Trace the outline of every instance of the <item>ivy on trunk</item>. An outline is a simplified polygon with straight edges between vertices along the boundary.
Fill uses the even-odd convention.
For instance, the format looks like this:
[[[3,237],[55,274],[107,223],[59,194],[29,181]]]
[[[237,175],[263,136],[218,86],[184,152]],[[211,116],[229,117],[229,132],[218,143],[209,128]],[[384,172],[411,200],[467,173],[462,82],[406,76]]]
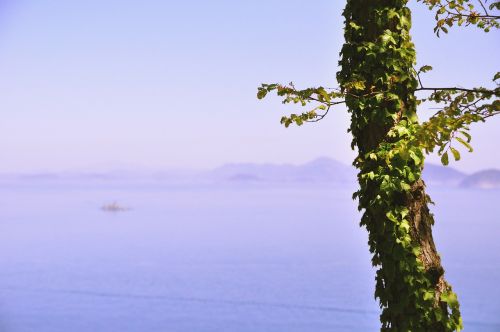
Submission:
[[[411,14],[404,0],[393,0],[377,1],[349,0],[343,14],[345,18],[345,43],[341,52],[341,71],[336,75],[342,89],[346,92],[345,101],[352,118],[350,129],[353,135],[353,144],[360,153],[353,164],[359,169],[358,180],[361,188],[354,194],[359,200],[359,209],[363,211],[361,225],[366,227],[369,233],[369,242],[373,265],[377,267],[375,296],[379,299],[382,312],[380,317],[383,331],[452,331],[460,329],[462,325],[456,296],[444,278],[444,271],[433,241],[431,228],[434,222],[428,207],[430,201],[421,178],[424,156],[421,148],[413,143],[418,126],[416,110],[417,104],[414,92],[419,84],[413,68],[416,57],[415,49],[410,37]]]

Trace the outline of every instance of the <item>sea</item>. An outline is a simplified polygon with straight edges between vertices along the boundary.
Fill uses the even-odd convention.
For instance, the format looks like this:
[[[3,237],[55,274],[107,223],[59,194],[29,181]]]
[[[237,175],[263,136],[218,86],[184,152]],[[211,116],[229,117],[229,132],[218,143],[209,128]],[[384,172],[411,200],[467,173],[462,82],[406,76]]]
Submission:
[[[0,186],[0,332],[280,332],[379,331],[379,307],[374,296],[374,272],[370,262],[366,230],[359,226],[360,213],[351,197],[354,189],[315,184],[184,184],[180,185],[55,183],[13,184]],[[434,237],[446,271],[446,276],[459,297],[466,331],[500,331],[500,190],[479,190],[452,188],[427,188],[436,204],[432,208],[435,218]],[[122,211],[104,211],[101,206],[115,202],[126,209]]]

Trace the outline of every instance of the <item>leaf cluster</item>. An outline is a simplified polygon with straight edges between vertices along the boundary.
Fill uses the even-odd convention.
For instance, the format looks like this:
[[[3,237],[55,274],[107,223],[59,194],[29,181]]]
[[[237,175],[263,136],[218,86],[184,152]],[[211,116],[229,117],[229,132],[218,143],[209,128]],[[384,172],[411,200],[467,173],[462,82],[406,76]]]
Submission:
[[[493,28],[500,28],[499,20],[500,16],[500,1],[494,1],[489,5],[486,0],[479,0],[475,1],[467,0],[416,0],[427,5],[429,9],[435,11],[436,26],[434,28],[434,32],[439,36],[440,32],[448,33],[448,28],[454,25],[463,26],[474,25],[488,33]]]
[[[344,94],[338,90],[323,88],[325,87],[309,88],[301,90],[295,88],[292,82],[287,85],[275,84],[263,84],[258,88],[257,99],[264,99],[268,93],[275,92],[278,96],[282,97],[282,104],[297,104],[303,107],[313,104],[308,110],[299,114],[292,114],[288,116],[283,116],[280,121],[285,127],[289,127],[293,123],[300,126],[307,122],[317,122],[324,118],[328,113],[331,107],[337,105],[345,103],[343,99]]]
[[[433,152],[436,147],[444,165],[449,164],[449,151],[457,162],[460,158],[460,153],[452,143],[456,142],[466,148],[469,152],[473,152],[469,130],[472,123],[483,122],[490,117],[500,114],[500,89],[498,88],[491,90],[483,88],[478,88],[470,91],[444,90],[438,90],[434,92],[427,98],[421,101],[429,100],[439,104],[444,103],[445,105],[427,121],[419,125],[419,129],[416,136],[416,143],[428,153]]]

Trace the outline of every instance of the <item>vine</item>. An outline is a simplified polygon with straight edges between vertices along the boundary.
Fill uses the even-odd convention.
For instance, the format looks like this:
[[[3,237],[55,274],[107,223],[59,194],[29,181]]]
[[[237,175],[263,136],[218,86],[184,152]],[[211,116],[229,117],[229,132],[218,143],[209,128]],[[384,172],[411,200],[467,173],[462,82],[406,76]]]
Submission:
[[[353,195],[359,199],[359,209],[363,211],[361,225],[366,227],[369,233],[369,247],[373,255],[372,262],[377,269],[375,295],[379,300],[382,311],[381,317],[382,330],[399,331],[447,331],[460,330],[462,325],[457,297],[444,279],[439,257],[432,257],[430,264],[425,256],[423,246],[434,244],[420,242],[421,231],[419,223],[433,225],[433,219],[426,206],[430,200],[424,191],[420,181],[424,158],[422,149],[414,143],[418,129],[418,119],[416,113],[417,101],[414,92],[418,87],[418,81],[413,69],[416,60],[416,53],[409,32],[411,25],[411,14],[404,1],[379,1],[368,4],[361,0],[349,0],[343,14],[346,19],[345,42],[341,52],[341,70],[336,76],[343,90],[349,93],[344,97],[352,119],[350,129],[353,135],[353,143],[360,153],[353,164],[359,169],[358,180],[361,188]],[[374,91],[384,91],[376,94],[369,94]],[[364,84],[356,85],[360,80]]]

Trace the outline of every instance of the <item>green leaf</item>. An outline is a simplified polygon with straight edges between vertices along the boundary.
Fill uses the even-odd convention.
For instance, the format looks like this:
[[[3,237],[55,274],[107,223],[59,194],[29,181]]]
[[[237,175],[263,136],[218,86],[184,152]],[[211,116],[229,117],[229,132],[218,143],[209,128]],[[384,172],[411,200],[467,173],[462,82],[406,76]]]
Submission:
[[[433,69],[433,67],[429,65],[425,65],[421,67],[418,71],[419,72],[425,73]]]
[[[460,159],[460,155],[459,151],[452,147],[450,147],[450,149],[454,157],[455,161],[461,160]]]
[[[350,22],[349,24],[351,28],[352,28],[357,31],[358,30],[362,27],[353,22]]]
[[[449,306],[453,306],[457,304],[458,302],[458,300],[456,294],[452,292],[444,292],[446,293],[442,293],[440,297],[442,302],[443,301],[449,304]]]
[[[469,103],[474,101],[475,98],[474,93],[470,92],[468,94],[467,92],[466,98],[467,96],[467,100]]]
[[[471,139],[471,135],[465,131],[460,131],[461,134],[465,137],[466,137],[467,141],[467,143],[470,143]]]
[[[267,90],[263,88],[261,88],[258,90],[257,97],[259,99],[263,99],[267,94]]]
[[[441,157],[441,161],[444,166],[445,164],[445,166],[449,164],[449,159],[448,154],[446,151]]]
[[[415,164],[416,165],[420,165],[421,161],[421,157],[420,159],[419,156],[417,156],[415,152],[411,151],[410,150],[410,155],[413,160],[414,160]]]
[[[441,311],[439,310],[434,310],[434,313],[437,321],[442,321],[443,317],[443,315]]]
[[[430,300],[434,298],[434,293],[431,291],[426,291],[424,294],[423,298],[425,301]]]
[[[467,142],[463,140],[463,139],[459,137],[455,137],[456,140],[466,147],[469,151],[470,152],[474,151],[473,150],[472,146]]]
[[[492,10],[495,8],[495,9],[500,10],[500,1],[496,1],[498,2],[495,2],[491,4],[490,3],[489,9]]]

